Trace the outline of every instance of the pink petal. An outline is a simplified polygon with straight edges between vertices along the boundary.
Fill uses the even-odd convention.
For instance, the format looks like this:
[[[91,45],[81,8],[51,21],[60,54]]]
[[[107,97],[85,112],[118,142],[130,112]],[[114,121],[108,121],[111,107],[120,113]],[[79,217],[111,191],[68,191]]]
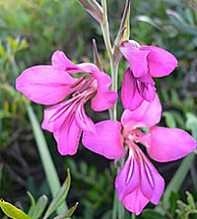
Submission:
[[[144,196],[139,187],[137,188],[131,193],[126,196],[125,197],[122,202],[125,208],[129,211],[137,215],[141,214],[141,213],[147,204],[148,204],[149,200]]]
[[[80,72],[80,68],[69,59],[68,59],[62,51],[57,50],[57,51],[54,52],[52,56],[52,63],[53,67],[59,70],[67,71],[69,73],[73,73]]]
[[[154,204],[158,204],[164,189],[164,184],[165,184],[163,179],[160,175],[155,168],[138,147],[137,145],[131,144],[129,147],[129,156],[125,164],[118,174],[116,178],[115,184],[117,193],[119,199],[128,210],[138,215],[142,212],[143,209],[148,203],[150,201]]]
[[[165,183],[163,179],[155,168],[148,159],[139,148],[138,156],[139,156],[138,160],[140,164],[140,168],[141,182],[140,180],[141,186],[141,190],[144,196],[148,199],[154,204],[158,204],[160,200],[161,196],[163,192]]]
[[[96,153],[104,156],[109,159],[117,159],[121,158],[124,154],[124,149],[122,145],[121,130],[121,124],[118,122],[107,120],[95,124],[96,129],[95,133],[89,132],[84,132],[83,135],[82,141],[84,146],[90,150]]]
[[[145,87],[143,89],[140,93],[144,99],[145,100],[149,101],[149,102],[154,100],[156,89],[155,87],[150,84],[146,84],[142,85]]]
[[[128,68],[124,74],[122,85],[121,93],[121,97],[122,103],[125,109],[128,109],[133,110],[140,106],[140,105],[143,101],[143,99],[141,95],[140,96],[139,91],[137,87],[137,82],[135,78],[134,78],[132,73],[130,69]]]
[[[71,112],[71,111],[75,111],[73,109],[74,106],[71,106],[69,103],[69,101],[65,101],[58,104],[48,107],[44,110],[44,118],[42,124],[42,128],[51,132],[53,132],[59,129],[65,121],[67,117],[68,117]]]
[[[95,111],[103,111],[112,108],[115,103],[117,99],[117,93],[113,91],[110,91],[111,81],[111,80],[110,76],[105,73],[101,71],[95,71],[93,74],[97,81],[97,92],[95,96],[91,101],[91,108]]]
[[[145,100],[150,101],[148,102],[153,101],[154,98],[156,93],[155,83],[151,76],[148,74],[145,75],[141,77],[137,80],[137,87],[140,94],[143,98]]]
[[[65,98],[66,96],[70,94],[71,90],[71,86],[75,81],[75,79],[73,78],[68,74],[66,72],[54,69],[52,66],[46,65],[40,66],[34,66],[27,69],[16,79],[16,89],[21,92],[29,99],[37,103],[46,105],[50,105],[55,104],[59,102]]]
[[[77,122],[80,128],[84,131],[96,132],[95,131],[95,126],[93,122],[86,114],[84,110],[84,108],[83,104],[79,104],[81,105],[77,108],[75,116]]]
[[[177,61],[176,57],[167,51],[161,48],[154,46],[145,46],[141,48],[145,50],[146,51],[150,51],[150,52],[148,56],[149,73],[150,73],[152,77],[161,77],[169,75],[177,66]]]
[[[61,155],[72,155],[76,153],[82,131],[77,122],[75,116],[77,105],[71,101],[67,100],[59,104],[49,107],[44,110],[44,119],[42,123],[42,128],[47,130],[53,133],[58,145],[58,150]]]
[[[149,52],[148,50],[141,50],[140,47],[135,47],[137,46],[132,44],[129,40],[128,42],[124,42],[120,48],[120,49],[122,53],[129,63],[131,69],[133,73],[134,77],[138,78],[148,73],[148,64],[147,59]]]
[[[111,109],[114,105],[116,101],[117,97],[117,94],[116,93],[112,91],[106,92],[101,92],[97,91],[97,93],[93,99],[91,101],[91,107],[93,110],[98,112],[103,111],[109,109]]]
[[[74,116],[72,116],[64,122],[62,126],[58,130],[54,132],[54,136],[57,142],[58,146],[58,150],[61,155],[72,155],[76,154],[78,147],[79,142],[82,131],[80,127],[78,125]]]
[[[157,94],[152,102],[149,102],[144,100],[140,106],[134,110],[133,111],[127,110],[124,111],[122,115],[121,122],[124,125],[122,126],[133,127],[151,127],[159,122],[161,118],[161,113],[162,109],[160,101],[158,96]]]
[[[118,196],[119,200],[122,201],[126,195],[133,192],[139,185],[140,181],[139,168],[138,164],[135,158],[130,154],[121,170],[119,172],[116,178],[115,182],[115,186]]]
[[[151,127],[150,133],[149,133],[145,136],[147,145],[147,149],[150,156],[153,159],[160,162],[166,162],[176,160],[181,158],[187,155],[196,149],[197,143],[195,139],[186,132],[180,129],[176,128],[165,128],[156,126],[152,128]]]

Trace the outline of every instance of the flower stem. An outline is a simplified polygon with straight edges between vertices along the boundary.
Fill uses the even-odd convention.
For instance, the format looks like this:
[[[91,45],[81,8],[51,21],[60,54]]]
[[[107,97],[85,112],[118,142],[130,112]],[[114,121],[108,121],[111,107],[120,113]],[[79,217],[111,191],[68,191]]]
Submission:
[[[110,63],[111,74],[112,80],[112,90],[116,92],[118,91],[118,71],[119,63],[116,63],[114,57],[111,41],[110,36],[109,24],[108,20],[107,9],[107,4],[106,0],[101,0],[101,2],[103,9],[103,18],[101,23],[100,24],[102,32],[105,45],[109,59]],[[115,104],[110,115],[111,119],[113,120],[117,120],[117,104]]]
[[[109,59],[110,63],[111,74],[112,82],[112,90],[116,92],[118,92],[118,76],[119,62],[115,62],[112,46],[110,38],[110,34],[108,18],[107,11],[107,5],[106,0],[101,0],[101,3],[103,8],[103,12],[104,14],[103,19],[100,25],[101,27],[102,32],[105,45]],[[124,210],[122,206],[118,200],[116,194],[114,194],[114,200],[113,205],[112,218],[115,219],[120,219],[124,218]],[[115,122],[117,119],[117,105],[116,103],[110,112],[110,119],[114,120]]]

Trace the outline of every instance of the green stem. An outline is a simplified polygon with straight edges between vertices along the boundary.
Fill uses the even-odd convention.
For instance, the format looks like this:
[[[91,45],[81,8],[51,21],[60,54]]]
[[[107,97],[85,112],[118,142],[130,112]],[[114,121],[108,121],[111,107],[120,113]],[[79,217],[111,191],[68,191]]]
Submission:
[[[110,38],[110,34],[108,18],[107,11],[107,5],[106,0],[102,0],[101,2],[103,9],[103,19],[100,25],[101,27],[102,32],[105,45],[109,59],[110,63],[111,74],[112,82],[112,90],[116,92],[118,91],[118,71],[119,63],[115,63],[112,46]],[[110,114],[111,119],[115,121],[116,119],[117,121],[117,104],[115,104],[113,108],[111,113]]]
[[[41,159],[46,176],[47,180],[49,186],[53,197],[55,197],[57,193],[60,189],[61,187],[59,179],[54,165],[50,154],[48,148],[44,135],[40,127],[40,125],[34,112],[30,104],[27,103],[26,105],[27,111],[32,127],[34,135],[37,145],[38,149]],[[66,210],[67,210],[67,208],[66,204],[62,204],[57,210],[57,213],[60,214]]]
[[[110,34],[108,18],[107,11],[107,4],[106,0],[101,0],[101,2],[103,9],[103,19],[100,25],[101,27],[102,32],[105,45],[109,59],[110,63],[111,74],[112,82],[112,90],[116,92],[118,92],[118,76],[119,62],[115,62],[112,46],[110,38]],[[114,194],[114,199],[112,217],[114,219],[120,219],[124,218],[124,210],[122,206],[116,196],[116,194]],[[117,103],[116,103],[110,112],[110,119],[111,119],[115,121],[117,120]]]

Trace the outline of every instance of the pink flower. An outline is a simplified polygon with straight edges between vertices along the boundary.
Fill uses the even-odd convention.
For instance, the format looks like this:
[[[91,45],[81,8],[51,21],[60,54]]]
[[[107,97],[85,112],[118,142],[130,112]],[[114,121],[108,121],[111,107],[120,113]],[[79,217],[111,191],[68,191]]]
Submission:
[[[155,77],[161,77],[169,75],[177,66],[177,61],[175,57],[167,51],[161,48],[154,46],[145,46],[147,45],[140,46],[137,42],[133,41],[124,42],[120,48],[121,52],[128,62],[129,66],[125,72],[122,84],[121,97],[124,108],[132,110],[136,109],[144,100],[149,101],[153,100],[156,92],[155,83],[153,79]]]
[[[125,110],[121,119],[121,123],[109,120],[100,122],[95,125],[96,131],[93,133],[84,132],[83,137],[83,145],[89,149],[110,159],[118,159],[123,158],[127,151],[129,152],[124,165],[118,174],[115,181],[115,185],[118,197],[124,206],[126,208],[137,215],[141,213],[144,207],[150,202],[157,205],[164,190],[164,181],[150,161],[140,149],[139,144],[143,144],[145,146],[149,156],[153,159],[159,162],[165,162],[177,160],[187,155],[196,149],[197,142],[186,132],[177,128],[164,128],[155,125],[160,121],[161,115],[161,105],[157,94],[152,102],[145,101],[134,111]],[[146,131],[142,129],[144,127]]]
[[[106,74],[98,69],[94,64],[86,63],[76,65],[69,60],[62,51],[56,51],[52,57],[52,65],[40,65],[31,67],[25,70],[16,80],[16,89],[24,94],[29,99],[37,103],[42,104],[47,106],[44,112],[44,117],[42,125],[43,128],[53,133],[58,145],[58,150],[61,155],[72,155],[76,153],[81,135],[83,131],[95,132],[95,126],[92,120],[86,115],[84,107],[87,102],[90,101],[91,107],[94,111],[103,111],[112,107],[116,101],[117,95],[116,93],[109,90],[111,83],[111,78]]]

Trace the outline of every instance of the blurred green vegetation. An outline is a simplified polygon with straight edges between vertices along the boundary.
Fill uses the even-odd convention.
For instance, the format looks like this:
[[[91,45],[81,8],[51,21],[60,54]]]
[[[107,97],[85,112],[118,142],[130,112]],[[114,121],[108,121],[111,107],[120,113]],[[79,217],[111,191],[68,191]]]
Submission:
[[[51,54],[55,49],[63,49],[67,55],[78,62],[85,60],[92,61],[92,37],[97,40],[98,47],[105,70],[109,71],[109,65],[107,61],[101,34],[97,24],[83,9],[77,0],[17,0],[0,0],[0,136],[0,196],[27,209],[29,204],[26,193],[28,189],[36,199],[42,194],[46,194],[51,198],[36,147],[35,142],[24,105],[27,100],[15,91],[15,77],[28,66],[43,63],[49,63]],[[179,127],[192,132],[197,138],[197,12],[197,4],[195,0],[139,0],[132,1],[131,38],[144,44],[156,44],[169,50],[175,54],[179,61],[179,68],[169,77],[157,81],[157,85],[162,101],[164,112],[161,122],[169,127]],[[68,198],[70,203],[80,202],[74,218],[79,219],[111,219],[111,208],[113,200],[113,180],[116,173],[109,167],[110,163],[103,158],[80,148],[79,153],[72,158],[63,158],[58,155],[53,137],[46,133],[47,142],[62,181],[65,168],[70,167],[73,183]],[[182,186],[179,190],[170,194],[169,208],[164,208],[162,204],[154,210],[151,205],[139,218],[144,219],[183,219],[196,218],[197,184],[196,159],[194,159]],[[124,1],[108,0],[111,32],[115,33],[118,29]],[[155,164],[169,183],[180,163],[179,161],[163,165]],[[39,119],[42,120],[42,108],[35,105],[35,110]],[[98,120],[108,117],[106,113],[97,115],[92,113],[91,116]],[[120,82],[126,65],[122,61],[119,73]],[[190,190],[186,197],[184,190]]]

